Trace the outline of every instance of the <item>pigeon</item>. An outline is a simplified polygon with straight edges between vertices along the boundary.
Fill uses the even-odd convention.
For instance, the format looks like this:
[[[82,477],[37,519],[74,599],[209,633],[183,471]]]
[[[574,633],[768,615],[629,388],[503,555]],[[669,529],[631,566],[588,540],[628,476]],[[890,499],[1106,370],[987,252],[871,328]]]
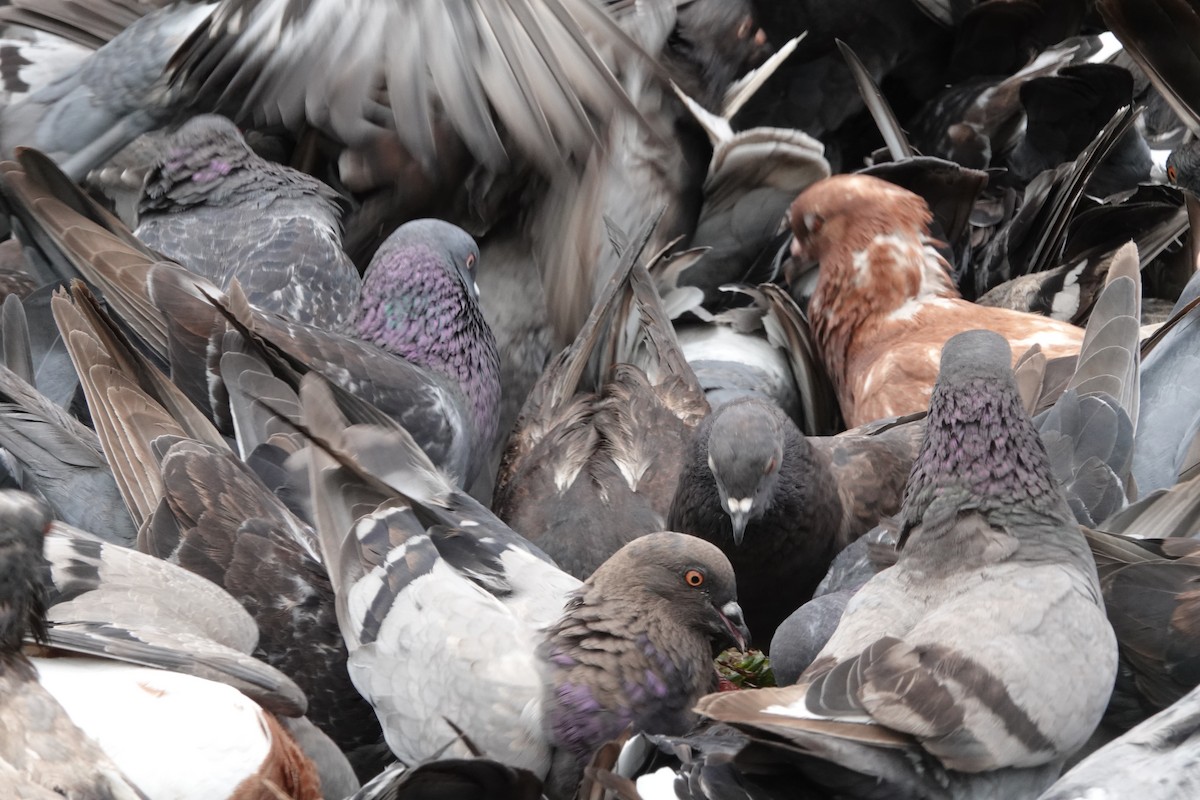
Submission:
[[[249,655],[259,635],[252,619],[236,600],[209,581],[153,557],[101,541],[81,531],[58,528],[57,522],[44,541],[49,570],[47,643],[55,657],[34,659],[43,685],[136,783],[153,797],[220,798],[235,796],[239,785],[253,797],[269,798],[271,781],[295,798],[319,798],[317,769],[289,733],[285,715],[303,714],[306,697],[287,677]],[[305,742],[323,757],[348,765],[330,740],[312,730]]]
[[[172,377],[201,409],[210,406],[208,378],[209,340],[217,325],[231,324],[251,343],[263,347],[265,357],[285,380],[295,380],[298,372],[316,368],[359,399],[358,409],[376,419],[387,413],[404,422],[437,462],[468,483],[486,460],[497,426],[499,391],[496,343],[480,312],[474,282],[479,248],[465,231],[441,220],[413,220],[392,233],[372,258],[346,332],[328,331],[251,307],[237,284],[228,295],[177,265],[160,259],[134,238],[122,224],[83,195],[42,155],[22,150],[23,167],[10,162],[3,182],[11,207],[39,243],[57,259],[69,262],[100,290],[108,304],[163,361],[171,363]]]
[[[1200,276],[1193,275],[1173,310],[1171,318],[1144,347],[1139,375],[1142,402],[1139,424],[1135,434],[1132,472],[1141,493],[1145,494],[1174,485],[1196,460],[1191,448],[1200,428],[1200,386],[1194,380],[1196,359],[1194,321],[1199,314],[1194,299],[1200,290]],[[1193,244],[1193,259],[1197,252]]]
[[[1200,728],[1200,688],[1196,688],[1167,708],[1131,730],[1088,755],[1039,796],[1038,800],[1073,800],[1080,798],[1154,797],[1175,800],[1194,796],[1200,789],[1200,774],[1197,770],[1198,748]]]
[[[717,720],[763,721],[762,710],[771,706],[774,731],[803,750],[830,758],[851,771],[865,770],[864,782],[881,778],[925,796],[970,796],[970,785],[1021,780],[1027,787],[1006,796],[1032,796],[1053,781],[1065,760],[1085,743],[1103,715],[1116,673],[1117,643],[1104,613],[1095,561],[1050,471],[1048,459],[1012,379],[1010,347],[998,333],[972,329],[947,341],[930,407],[925,438],[908,483],[901,512],[897,564],[873,577],[852,599],[834,635],[794,688],[739,692],[737,697],[708,696],[698,708]],[[875,748],[900,747],[902,754]]]
[[[620,265],[574,343],[547,368],[532,391],[509,442],[497,481],[493,512],[543,550],[565,571],[583,580],[626,543],[642,534],[664,530],[682,456],[695,425],[710,411],[702,390],[683,356],[646,268],[640,264],[642,235],[626,246]],[[654,221],[642,226],[641,233],[648,237]]]
[[[307,376],[301,391],[304,425],[316,440],[307,457],[318,530],[338,598],[338,619],[350,650],[350,676],[375,707],[392,750],[404,763],[417,763],[438,754],[467,755],[455,731],[461,731],[483,755],[547,778],[551,797],[572,795],[591,752],[628,726],[660,732],[681,732],[695,721],[691,705],[717,682],[711,658],[728,644],[744,647],[748,636],[737,601],[733,571],[718,548],[675,532],[648,534],[628,543],[582,584],[553,565],[539,551],[447,481],[401,432],[346,425],[333,407],[325,383]],[[414,690],[414,679],[436,663],[440,676]]]
[[[72,178],[80,179],[92,168],[106,160],[139,135],[169,121],[173,111],[161,103],[163,74],[173,54],[213,11],[213,3],[178,3],[146,13],[90,55],[49,83],[0,112],[0,153],[7,159],[17,146],[34,146],[50,154]]]
[[[377,747],[381,734],[371,709],[356,692],[346,673],[346,651],[335,619],[333,591],[318,552],[315,533],[305,521],[298,519],[214,433],[203,436],[167,411],[186,407],[185,397],[162,404],[151,389],[138,383],[137,355],[104,325],[104,317],[87,293],[76,290],[73,304],[64,297],[54,299],[54,312],[79,363],[92,416],[108,448],[121,456],[114,462],[129,507],[139,520],[138,545],[143,551],[183,567],[225,590],[248,611],[261,633],[250,646],[256,656],[294,679],[307,696],[307,717],[353,759],[355,766],[369,778],[382,768]],[[226,368],[235,356],[226,352],[221,363]],[[240,390],[244,375],[229,376]],[[264,400],[279,402],[265,393]],[[153,371],[143,365],[142,374]]]
[[[930,212],[921,197],[879,179],[860,175],[837,175],[813,185],[798,196],[788,212],[794,234],[793,259],[820,261],[821,268],[808,310],[818,350],[835,387],[846,423],[852,427],[881,418],[924,410],[936,377],[941,346],[953,333],[981,326],[1002,333],[1018,356],[1037,343],[1048,357],[1078,353],[1083,331],[1078,327],[1043,317],[995,308],[976,306],[963,300],[952,282],[946,261],[932,247],[928,235]]]
[[[0,773],[7,788],[16,787],[15,796],[37,798],[60,796],[87,797],[99,800],[137,800],[146,798],[94,741],[86,736],[39,682],[38,673],[21,650],[24,635],[43,641],[46,635],[46,589],[40,576],[46,565],[42,553],[42,538],[52,519],[48,507],[30,495],[9,489],[0,493],[0,538],[3,542],[0,559],[3,616],[0,620],[0,681],[5,699],[0,715],[5,736],[0,737]],[[38,785],[48,791],[42,796],[29,787]]]
[[[216,115],[194,116],[162,143],[162,158],[146,175],[138,210],[139,221],[134,233],[143,243],[228,291],[231,281],[237,278],[251,304],[300,322],[331,330],[345,330],[352,321],[361,285],[357,271],[341,247],[337,194],[312,176],[263,159],[250,150],[241,134],[229,120]]]
[[[615,108],[631,109],[631,103],[609,70],[615,53],[647,56],[622,32],[603,5],[584,0],[519,1],[500,7],[478,0],[453,0],[449,6],[379,0],[357,0],[349,6],[327,0],[312,3],[223,0],[173,58],[167,72],[168,100],[226,114],[239,123],[279,124],[297,129],[304,121],[350,145],[364,145],[380,139],[395,139],[403,156],[418,163],[428,176],[437,176],[442,157],[459,139],[476,159],[494,169],[508,164],[510,147],[551,172],[572,154],[578,155],[594,142],[594,122]],[[375,100],[376,85],[383,89],[386,105]]]
[[[689,444],[668,519],[668,527],[706,539],[720,547],[733,564],[748,625],[767,642],[786,617],[809,599],[835,557],[847,544],[874,526],[881,517],[896,513],[919,441],[920,426],[903,426],[873,437],[857,432],[834,437],[805,437],[778,407],[761,398],[745,397],[720,406],[700,424]]]
[[[49,400],[10,369],[0,365],[0,443],[21,466],[22,488],[45,498],[59,519],[76,526],[94,528],[107,540],[131,547],[136,540],[137,530],[121,500],[117,485],[95,433]]]

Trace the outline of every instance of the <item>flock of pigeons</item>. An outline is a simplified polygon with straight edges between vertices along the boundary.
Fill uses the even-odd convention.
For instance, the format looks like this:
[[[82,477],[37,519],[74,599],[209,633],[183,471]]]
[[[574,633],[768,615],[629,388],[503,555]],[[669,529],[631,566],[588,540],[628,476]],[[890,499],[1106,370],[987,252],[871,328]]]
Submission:
[[[0,795],[25,799],[581,798],[588,800],[847,798],[1194,798],[1200,785],[1200,253],[1200,1],[1182,0],[11,0],[0,5],[0,290]],[[725,653],[753,645],[770,655],[770,672]]]

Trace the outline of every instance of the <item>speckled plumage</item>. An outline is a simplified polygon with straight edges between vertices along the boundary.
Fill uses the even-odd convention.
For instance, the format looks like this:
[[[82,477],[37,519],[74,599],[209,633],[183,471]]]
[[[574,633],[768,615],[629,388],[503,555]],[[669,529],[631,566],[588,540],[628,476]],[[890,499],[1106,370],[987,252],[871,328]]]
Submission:
[[[362,341],[371,342],[417,366],[433,371],[457,385],[470,407],[473,426],[471,448],[482,460],[497,432],[500,396],[499,359],[495,340],[479,306],[473,274],[479,251],[469,235],[452,225],[435,220],[421,220],[404,225],[407,237],[390,236],[376,253],[364,277],[358,310],[350,329]]]
[[[724,643],[733,643],[734,631],[720,627],[719,618],[705,607],[720,609],[737,597],[733,570],[715,547],[676,533],[660,533],[638,538],[600,567],[568,603],[564,616],[548,629],[539,653],[547,674],[547,726],[553,743],[584,760],[601,744],[617,736],[629,725],[651,732],[686,731],[696,720],[691,708],[698,698],[716,687],[716,673],[707,664]],[[703,592],[686,585],[681,578],[691,566],[706,571]]]
[[[535,548],[445,479],[403,433],[364,426],[345,427],[321,381],[307,377],[301,395],[305,423],[329,446],[308,455],[319,536],[338,597],[339,625],[350,649],[350,677],[375,708],[392,751],[404,761],[469,754],[447,719],[489,757],[549,777],[552,798],[573,794],[586,756],[630,723],[675,731],[690,722],[693,702],[715,683],[713,652],[747,637],[728,560],[712,545],[679,533],[649,533],[620,549],[583,584],[555,567]],[[432,663],[439,667],[436,680],[413,680]]]
[[[801,678],[809,711],[823,715],[868,714],[876,723],[912,736],[947,769],[970,772],[1054,764],[1081,747],[1096,726],[1108,700],[1116,668],[1116,642],[1104,612],[1094,559],[1056,482],[1032,421],[1022,405],[1010,365],[1011,349],[999,334],[975,329],[947,341],[931,403],[925,440],[910,477],[900,516],[899,558],[896,565],[875,575],[850,602],[836,632]]]
[[[337,329],[349,322],[359,290],[358,272],[342,249],[337,194],[319,180],[284,165],[264,160],[251,150],[235,126],[222,116],[205,115],[192,118],[164,143],[165,154],[147,176],[138,210],[140,222],[134,232],[143,242],[225,289],[237,278],[252,305],[319,327]]]

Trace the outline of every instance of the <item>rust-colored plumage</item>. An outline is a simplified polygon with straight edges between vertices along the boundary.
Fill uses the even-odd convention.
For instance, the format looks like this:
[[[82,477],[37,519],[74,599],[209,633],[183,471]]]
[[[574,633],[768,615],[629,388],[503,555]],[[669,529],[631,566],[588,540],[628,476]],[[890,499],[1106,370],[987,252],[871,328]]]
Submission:
[[[812,329],[848,425],[857,426],[878,418],[924,410],[937,375],[942,344],[956,333],[973,328],[987,328],[1005,336],[1017,358],[1036,342],[1049,358],[1077,353],[1083,338],[1082,328],[1040,316],[1001,308],[982,307],[962,299],[951,278],[948,265],[934,247],[929,232],[930,212],[922,197],[885,181],[864,175],[837,175],[813,185],[798,196],[788,212],[795,238],[792,254],[799,260],[819,260],[820,274],[809,307]]]

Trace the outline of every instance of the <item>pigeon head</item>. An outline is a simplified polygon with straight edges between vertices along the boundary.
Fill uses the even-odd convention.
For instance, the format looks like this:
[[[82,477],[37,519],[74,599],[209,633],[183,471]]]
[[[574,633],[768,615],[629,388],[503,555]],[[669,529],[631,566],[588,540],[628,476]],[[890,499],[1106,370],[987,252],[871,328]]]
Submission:
[[[43,556],[43,540],[52,520],[48,506],[33,496],[17,490],[0,491],[0,656],[20,651],[23,637],[27,631],[40,641],[45,639],[46,590],[42,575],[46,562]]]
[[[177,129],[171,137],[171,148],[192,151],[199,148],[218,144],[222,144],[238,148],[247,149],[243,135],[236,125],[226,117],[215,114],[205,114],[192,117]]]
[[[253,155],[237,127],[225,117],[211,114],[192,117],[171,135],[162,146],[164,154],[161,160],[147,175],[144,194],[152,201],[172,190],[176,184],[219,184]]]
[[[594,572],[585,584],[601,596],[630,595],[638,605],[648,609],[669,607],[670,619],[684,628],[709,639],[714,655],[731,645],[744,650],[750,638],[737,600],[735,576],[731,564],[719,548],[699,538],[675,532],[659,532],[639,537],[621,548]]]
[[[813,184],[798,195],[789,208],[788,217],[794,237],[791,253],[799,260],[814,260],[824,262],[836,252],[844,249],[852,252],[864,250],[876,236],[892,233],[917,234],[926,233],[932,216],[925,201],[913,192],[879,178],[857,174],[832,176]]]
[[[471,236],[456,226],[439,220],[425,219],[409,222],[392,233],[375,254],[364,275],[357,316],[352,324],[353,334],[409,361],[444,376],[461,387],[473,410],[477,442],[489,447],[498,425],[499,391],[499,359],[494,336],[480,309],[474,278],[480,251]]]
[[[931,398],[925,438],[909,478],[901,514],[903,536],[936,505],[956,508],[968,502],[985,513],[1022,507],[1053,515],[1071,517],[1053,479],[1050,464],[1040,437],[1022,402],[1013,373],[1011,348],[1005,338],[991,331],[973,330],[954,335],[943,347],[939,375]]]
[[[765,410],[759,402],[738,401],[724,406],[714,412],[708,440],[708,465],[716,483],[721,507],[732,521],[732,533],[735,544],[741,545],[748,522],[762,517],[769,507],[775,492],[783,457],[784,430],[780,419]]]
[[[755,19],[753,7],[749,0],[696,0],[679,6],[675,25],[661,57],[672,78],[686,93],[708,107],[718,107],[727,89],[737,77],[762,60],[771,52],[766,35]]]
[[[1200,140],[1192,138],[1174,150],[1166,158],[1166,176],[1170,183],[1195,194],[1200,194]]]

